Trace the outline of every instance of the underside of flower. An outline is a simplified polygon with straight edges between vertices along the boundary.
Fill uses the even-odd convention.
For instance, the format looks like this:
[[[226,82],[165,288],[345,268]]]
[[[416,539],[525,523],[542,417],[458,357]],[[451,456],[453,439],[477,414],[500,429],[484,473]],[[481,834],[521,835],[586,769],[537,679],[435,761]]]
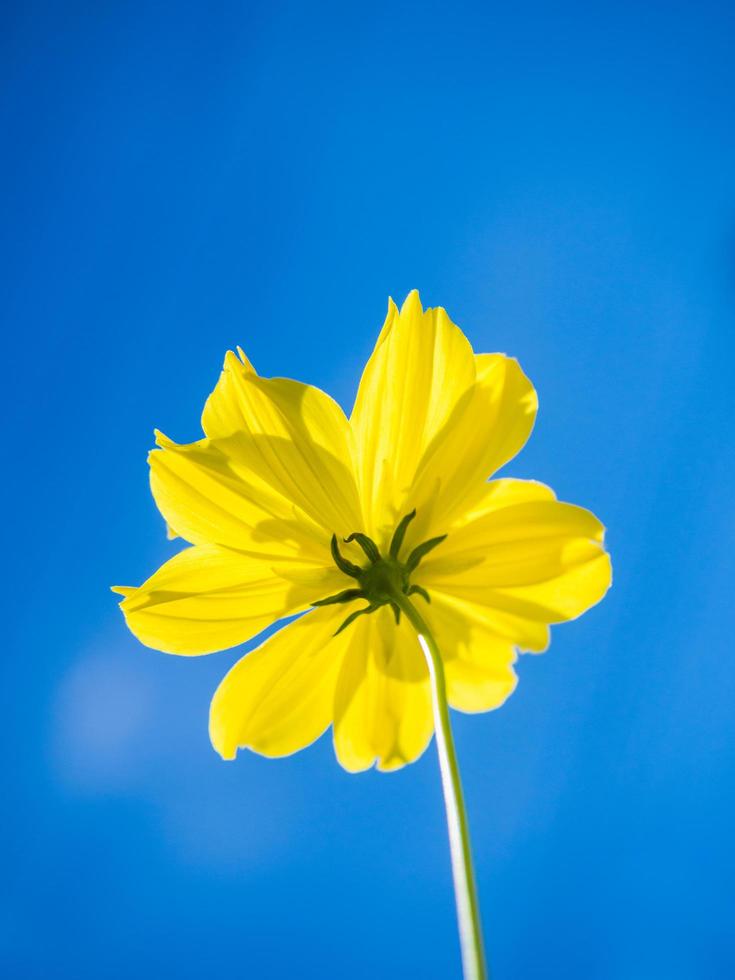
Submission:
[[[203,410],[201,439],[179,445],[159,432],[150,459],[150,489],[172,535],[185,544],[141,585],[117,587],[127,624],[142,644],[177,655],[197,656],[240,646],[278,622],[281,627],[232,666],[217,690],[210,709],[210,733],[214,749],[230,760],[243,748],[274,758],[288,755],[312,743],[331,725],[337,758],[348,772],[397,769],[419,758],[435,731],[429,674],[411,611],[441,649],[449,705],[470,714],[497,709],[515,689],[517,654],[547,650],[551,624],[571,621],[600,600],[612,581],[610,559],[604,547],[604,527],[589,510],[557,500],[552,489],[536,481],[493,476],[520,451],[534,427],[537,395],[517,361],[502,354],[477,353],[443,308],[425,309],[413,291],[400,309],[391,301],[374,350],[364,369],[350,417],[325,392],[292,379],[260,376],[242,351],[227,353],[221,375]]]
[[[445,797],[466,977],[485,977],[468,835],[448,708],[477,713],[499,707],[517,686],[514,665],[519,652],[543,652],[549,645],[549,625],[573,619],[600,600],[611,583],[611,563],[604,546],[604,527],[589,510],[558,501],[550,488],[536,481],[491,477],[520,451],[533,427],[538,401],[532,385],[515,360],[502,354],[477,354],[443,308],[424,310],[414,290],[399,311],[393,302],[362,377],[350,417],[323,391],[287,378],[261,378],[241,350],[227,353],[220,379],[204,407],[201,439],[180,445],[158,432],[149,460],[151,489],[171,535],[189,543],[139,587],[116,587],[129,628],[146,645],[180,655],[201,655],[246,643],[271,624],[319,606],[282,627],[230,667],[211,701],[209,728],[212,745],[227,760],[243,747],[272,758],[286,756],[316,741],[331,725],[337,758],[347,771],[394,770],[418,759],[435,733]],[[335,527],[343,537],[356,563],[341,552]],[[403,513],[388,544],[381,535]],[[421,562],[420,585],[410,580]],[[403,548],[409,526],[414,535]]]
[[[335,564],[344,573],[357,581],[358,585],[312,603],[316,607],[350,602],[359,599],[365,599],[368,605],[351,613],[342,623],[334,635],[338,635],[359,616],[371,613],[385,605],[390,605],[398,625],[401,611],[395,597],[401,594],[408,596],[418,594],[429,604],[431,600],[427,591],[419,585],[410,583],[410,577],[424,557],[445,539],[446,535],[436,536],[420,544],[413,549],[405,561],[400,561],[398,557],[408,525],[416,516],[415,509],[402,518],[394,531],[387,556],[383,557],[374,541],[362,532],[354,532],[344,539],[345,543],[356,542],[362,549],[369,561],[365,568],[355,564],[344,557],[340,552],[336,533],[331,536],[331,551]]]

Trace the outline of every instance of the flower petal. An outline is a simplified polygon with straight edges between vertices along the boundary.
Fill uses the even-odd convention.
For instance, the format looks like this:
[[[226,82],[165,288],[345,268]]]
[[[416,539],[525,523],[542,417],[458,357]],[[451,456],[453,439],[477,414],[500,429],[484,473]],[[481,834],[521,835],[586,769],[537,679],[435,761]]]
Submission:
[[[471,394],[460,403],[450,425],[441,430],[426,450],[417,469],[412,503],[428,523],[423,528],[417,520],[416,534],[443,533],[482,497],[484,481],[520,451],[530,434],[535,420],[537,405],[536,392],[516,361],[501,354],[483,354],[476,357],[477,375]]]
[[[329,607],[312,611],[286,626],[236,663],[221,682],[211,702],[209,728],[212,745],[224,759],[234,759],[238,748],[247,748],[264,755],[274,757],[288,755],[315,741],[326,729],[332,720],[336,678],[349,640],[348,631],[333,636],[344,615],[344,608]]]
[[[320,389],[286,378],[260,378],[248,363],[244,363],[228,352],[218,385],[206,404],[202,419],[203,431],[235,462],[240,461],[246,473],[256,475],[274,490],[295,503],[329,531],[346,535],[362,526],[362,518],[354,471],[353,435],[348,421],[339,405]]]
[[[312,601],[338,588],[343,578],[335,568],[303,567],[281,562],[282,575],[267,563],[243,554],[214,546],[195,546],[184,550],[168,561],[138,589],[118,589],[125,597],[121,605],[128,626],[137,638],[147,646],[170,653],[192,655],[216,652],[244,642],[278,619],[307,607]]]
[[[473,590],[461,586],[454,590],[432,586],[430,592],[432,603],[443,601],[450,603],[457,614],[469,622],[481,618],[488,632],[511,645],[521,652],[541,653],[547,650],[550,642],[550,630],[548,624],[488,604],[486,590]]]
[[[499,707],[515,689],[517,680],[513,667],[516,657],[514,645],[508,638],[498,634],[493,628],[493,622],[486,609],[455,601],[439,593],[433,592],[431,606],[422,607],[422,613],[433,632],[444,662],[448,699],[452,707],[467,712],[480,712]]]
[[[467,523],[495,511],[518,504],[536,501],[555,501],[556,497],[552,489],[539,481],[510,478],[501,478],[482,483],[474,497],[472,505],[465,504],[466,509],[455,525],[453,536],[458,525]]]
[[[177,445],[158,432],[157,439],[160,448],[149,454],[151,489],[157,505],[167,523],[187,540],[195,544],[214,544],[268,556],[320,559],[328,560],[328,536],[323,529],[263,480],[253,475],[246,481],[229,456],[214,442],[206,440],[188,445]]]
[[[431,591],[435,588],[450,596],[539,623],[554,623],[574,618],[599,601],[608,589],[611,579],[610,560],[603,547],[604,528],[593,514],[583,508],[551,500],[534,500],[491,511],[455,529],[421,566],[420,584]]]
[[[384,545],[397,522],[413,506],[409,499],[417,468],[424,453],[458,411],[458,404],[467,396],[475,381],[475,359],[467,339],[441,308],[422,310],[418,292],[412,291],[399,312],[392,302],[380,337],[363,373],[351,419],[356,441],[359,478],[368,534]]]
[[[418,758],[426,748],[434,731],[428,671],[415,633],[403,616],[398,627],[388,607],[383,607],[372,614],[357,619],[345,632],[351,639],[350,647],[344,659],[335,694],[334,742],[337,759],[346,770],[354,772],[369,768],[375,761],[380,771],[396,770]]]
[[[214,390],[206,401],[201,421],[203,431],[210,438],[225,437],[241,430],[249,428],[248,391],[245,379],[250,374],[256,375],[255,369],[242,351],[238,348],[238,355],[230,351],[226,352],[222,371]]]

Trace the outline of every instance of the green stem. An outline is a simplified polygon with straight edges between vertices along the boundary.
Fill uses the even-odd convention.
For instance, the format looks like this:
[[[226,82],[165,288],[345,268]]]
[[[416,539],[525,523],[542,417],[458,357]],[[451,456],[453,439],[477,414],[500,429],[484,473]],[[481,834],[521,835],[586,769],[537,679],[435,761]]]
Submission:
[[[443,663],[437,643],[423,618],[408,598],[401,593],[394,599],[418,633],[418,640],[426,658],[430,676],[437,748],[445,803],[464,977],[467,980],[487,980],[478,899],[473,867],[468,824],[449,714]]]

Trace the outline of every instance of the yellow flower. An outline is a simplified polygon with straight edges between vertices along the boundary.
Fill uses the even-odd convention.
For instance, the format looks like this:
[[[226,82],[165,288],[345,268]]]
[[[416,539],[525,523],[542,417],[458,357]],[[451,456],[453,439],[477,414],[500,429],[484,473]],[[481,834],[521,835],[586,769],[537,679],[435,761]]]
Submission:
[[[333,724],[336,757],[347,770],[395,769],[418,758],[434,732],[427,666],[414,630],[390,599],[396,589],[416,603],[442,651],[450,705],[468,713],[497,708],[514,689],[516,651],[542,652],[549,644],[549,624],[572,619],[600,600],[610,585],[611,567],[603,546],[604,527],[589,511],[557,500],[548,486],[532,481],[488,478],[520,450],[531,432],[538,404],[535,391],[515,360],[499,354],[476,354],[443,308],[424,310],[414,290],[399,311],[392,301],[376,346],[363,374],[351,418],[321,390],[289,379],[259,377],[244,355],[227,354],[220,380],[204,407],[201,441],[180,446],[159,433],[150,461],[152,494],[170,530],[191,543],[138,588],[118,588],[128,626],[145,645],[185,656],[208,653],[241,644],[283,617],[305,612],[236,663],[216,690],[209,715],[212,744],[227,759],[243,746],[268,756],[282,756],[307,746]]]

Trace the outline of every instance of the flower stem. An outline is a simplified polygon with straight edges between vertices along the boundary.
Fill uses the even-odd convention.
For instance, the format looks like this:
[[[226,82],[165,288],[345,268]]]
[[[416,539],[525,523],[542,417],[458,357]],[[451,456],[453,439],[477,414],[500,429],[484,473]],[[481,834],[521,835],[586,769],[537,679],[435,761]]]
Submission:
[[[422,616],[407,597],[396,595],[396,601],[417,632],[419,643],[426,658],[430,676],[436,740],[446,812],[464,978],[468,980],[487,980],[488,975],[485,962],[478,900],[472,858],[468,824],[449,714],[443,663],[437,643]]]

